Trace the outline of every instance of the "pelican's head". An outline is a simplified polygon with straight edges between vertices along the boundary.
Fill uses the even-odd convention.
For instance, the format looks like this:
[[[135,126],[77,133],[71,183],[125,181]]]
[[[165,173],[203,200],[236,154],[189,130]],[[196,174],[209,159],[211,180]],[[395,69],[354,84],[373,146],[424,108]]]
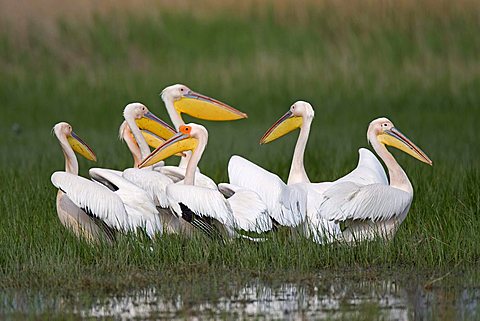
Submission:
[[[153,148],[156,148],[161,145],[166,141],[162,138],[148,130],[142,128],[141,133],[144,138],[149,146]],[[121,125],[119,129],[119,138],[120,140],[125,141],[129,140],[133,142],[138,146],[127,122],[125,120]]]
[[[208,132],[203,126],[196,124],[188,124],[186,125],[181,125],[177,134],[153,151],[138,167],[141,168],[153,165],[175,154],[190,150],[191,151],[195,150],[200,143],[203,148],[208,140]]]
[[[177,84],[165,88],[161,93],[161,97],[164,102],[170,102],[174,104],[175,109],[179,114],[184,113],[196,118],[214,121],[226,121],[247,118],[248,115],[224,103],[209,97],[193,91],[185,85]]]
[[[388,146],[392,146],[401,150],[405,152],[415,158],[432,166],[432,162],[426,154],[409,139],[399,131],[389,119],[383,117],[373,120],[370,124],[367,133],[367,138],[370,142],[375,139],[380,143]]]
[[[88,145],[78,136],[74,133],[71,125],[65,122],[60,122],[53,127],[53,131],[61,143],[65,138],[68,144],[72,147],[73,150],[87,159],[92,161],[96,161],[96,155]]]
[[[165,140],[170,138],[176,133],[175,129],[156,116],[148,110],[146,106],[138,102],[134,102],[127,105],[124,109],[124,117],[127,122],[130,120],[134,120],[139,128],[143,130],[147,130]]]
[[[301,127],[303,122],[303,118],[311,120],[314,116],[314,112],[313,108],[310,103],[303,101],[298,101],[292,105],[287,113],[282,116],[279,120],[272,125],[262,137],[259,144],[265,144],[270,142],[281,137],[294,130]]]

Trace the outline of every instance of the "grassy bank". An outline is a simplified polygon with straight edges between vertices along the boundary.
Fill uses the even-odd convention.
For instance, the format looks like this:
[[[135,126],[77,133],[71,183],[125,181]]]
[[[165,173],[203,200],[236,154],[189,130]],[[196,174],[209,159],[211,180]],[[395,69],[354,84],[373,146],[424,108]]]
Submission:
[[[233,7],[198,13],[181,9],[151,8],[148,13],[116,11],[91,14],[88,19],[55,18],[48,29],[36,19],[25,25],[25,33],[17,33],[13,23],[0,34],[0,96],[2,115],[0,130],[0,283],[1,287],[40,287],[75,288],[104,283],[114,287],[153,282],[161,270],[200,274],[211,270],[260,273],[294,271],[309,273],[323,269],[351,267],[387,267],[430,268],[476,265],[480,257],[479,214],[480,195],[479,148],[476,122],[480,115],[480,47],[478,13],[480,6],[467,2],[462,6],[425,2],[415,8],[406,1],[396,6],[335,5],[329,2],[290,10],[287,3],[280,7],[254,5],[237,11]],[[365,244],[356,248],[337,246],[320,247],[302,239],[275,238],[270,242],[254,245],[237,242],[225,246],[200,239],[192,241],[166,237],[153,244],[126,236],[114,246],[91,246],[76,239],[61,227],[55,212],[55,190],[48,179],[53,171],[63,169],[63,156],[50,128],[58,121],[69,121],[77,133],[92,146],[100,160],[94,166],[125,169],[132,162],[126,148],[116,138],[123,108],[130,101],[141,101],[162,118],[168,119],[158,95],[163,87],[179,81],[198,91],[225,101],[249,114],[249,119],[228,124],[204,123],[210,131],[210,142],[201,165],[202,171],[217,181],[226,181],[226,165],[231,154],[240,154],[285,178],[288,172],[295,135],[267,146],[258,146],[257,141],[266,129],[297,99],[310,101],[317,109],[306,157],[306,167],[312,181],[332,180],[352,169],[356,164],[358,148],[367,146],[365,135],[368,123],[376,117],[387,116],[428,154],[435,164],[432,169],[399,152],[394,152],[415,187],[415,198],[409,214],[393,242]],[[91,164],[81,159],[81,172],[84,176]]]

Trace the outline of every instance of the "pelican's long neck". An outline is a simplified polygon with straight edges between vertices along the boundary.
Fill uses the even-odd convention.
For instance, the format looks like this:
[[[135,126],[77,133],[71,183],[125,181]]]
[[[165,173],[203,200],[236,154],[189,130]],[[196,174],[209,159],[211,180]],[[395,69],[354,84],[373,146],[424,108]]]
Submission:
[[[375,135],[369,135],[369,139],[374,149],[377,154],[383,161],[387,167],[389,172],[390,186],[404,191],[413,195],[413,188],[409,180],[407,175],[392,155],[385,146],[385,145],[379,142]]]
[[[124,115],[125,120],[129,126],[132,133],[140,149],[141,156],[142,160],[146,158],[150,153],[150,149],[138,126],[137,125],[133,116],[126,114],[128,115]]]
[[[76,175],[78,175],[79,170],[78,161],[74,151],[68,142],[66,137],[64,136],[60,136],[62,137],[57,137],[59,140],[65,159],[65,172]]]
[[[185,124],[181,116],[175,108],[173,98],[163,97],[161,98],[164,100],[165,106],[166,108],[170,118],[176,130],[178,131],[180,126]]]
[[[181,117],[180,113],[176,110],[174,106],[174,102],[173,98],[165,97],[161,97],[164,101],[165,105],[166,108],[170,118],[176,130],[178,131],[180,126],[185,124],[185,123]],[[181,157],[179,165],[180,168],[186,168],[188,165],[190,158],[192,154],[189,150],[185,152],[186,156],[185,157]]]
[[[195,181],[195,175],[196,169],[203,153],[205,149],[208,139],[208,137],[202,137],[198,139],[198,144],[196,148],[194,150],[188,162],[188,163],[184,180],[184,184],[189,185],[194,185]]]
[[[134,138],[133,136],[132,138],[130,127],[126,123],[122,130],[121,137],[126,143],[133,157],[134,161],[134,168],[138,168],[138,166],[142,160],[141,150],[140,149],[137,143]],[[142,137],[143,139],[143,134]]]
[[[299,183],[310,183],[309,179],[304,166],[304,155],[309,135],[311,124],[313,117],[302,117],[302,125],[300,129],[300,133],[296,143],[289,175],[287,182],[287,186],[288,185]]]

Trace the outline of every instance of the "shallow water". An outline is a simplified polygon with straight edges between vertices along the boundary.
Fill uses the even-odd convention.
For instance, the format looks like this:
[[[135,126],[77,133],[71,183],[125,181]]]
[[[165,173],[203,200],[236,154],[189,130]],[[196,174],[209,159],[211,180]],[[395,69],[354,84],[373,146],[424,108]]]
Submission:
[[[79,318],[112,318],[122,320],[133,319],[166,319],[170,320],[225,319],[236,318],[250,320],[396,320],[480,320],[480,286],[474,281],[476,277],[466,274],[448,275],[429,286],[434,277],[420,276],[414,272],[400,273],[391,275],[381,275],[374,273],[353,274],[349,275],[327,273],[293,281],[267,280],[257,277],[244,280],[228,280],[227,276],[217,277],[197,277],[168,284],[168,280],[152,287],[127,291],[113,295],[95,295],[91,293],[74,293],[60,296],[38,292],[22,291],[7,291],[2,293],[0,303],[1,308],[0,317],[11,319],[20,319],[26,316],[47,316]]]

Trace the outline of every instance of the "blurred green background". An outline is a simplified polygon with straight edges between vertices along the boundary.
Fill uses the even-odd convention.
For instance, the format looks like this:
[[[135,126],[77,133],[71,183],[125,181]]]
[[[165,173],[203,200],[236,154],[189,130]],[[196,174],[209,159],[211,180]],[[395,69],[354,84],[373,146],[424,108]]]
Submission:
[[[275,159],[270,165],[284,176],[295,136],[262,148],[256,143],[264,131],[297,100],[308,100],[317,110],[307,154],[309,171],[314,181],[331,179],[348,165],[353,167],[357,147],[366,146],[366,129],[371,119],[386,115],[430,155],[435,164],[472,166],[478,152],[474,122],[478,113],[480,62],[479,5],[465,1],[453,4],[446,1],[365,2],[361,1],[281,2],[254,1],[241,4],[208,1],[201,7],[188,2],[179,5],[143,1],[137,6],[125,2],[83,5],[63,4],[50,0],[45,3],[61,7],[49,16],[38,10],[12,22],[6,19],[0,38],[0,95],[2,103],[1,149],[2,165],[10,167],[30,165],[34,159],[36,166],[50,165],[51,170],[62,168],[62,158],[49,131],[57,121],[69,121],[97,152],[100,166],[123,167],[129,165],[127,151],[116,138],[123,107],[131,101],[142,101],[156,114],[168,120],[164,107],[158,95],[163,88],[174,83],[184,83],[193,89],[224,101],[249,114],[249,119],[233,123],[205,124],[211,130],[211,140],[203,164],[213,176],[225,178],[216,163],[225,164],[232,153],[238,153],[264,163]],[[401,155],[401,163],[429,172],[433,170],[406,159]]]

